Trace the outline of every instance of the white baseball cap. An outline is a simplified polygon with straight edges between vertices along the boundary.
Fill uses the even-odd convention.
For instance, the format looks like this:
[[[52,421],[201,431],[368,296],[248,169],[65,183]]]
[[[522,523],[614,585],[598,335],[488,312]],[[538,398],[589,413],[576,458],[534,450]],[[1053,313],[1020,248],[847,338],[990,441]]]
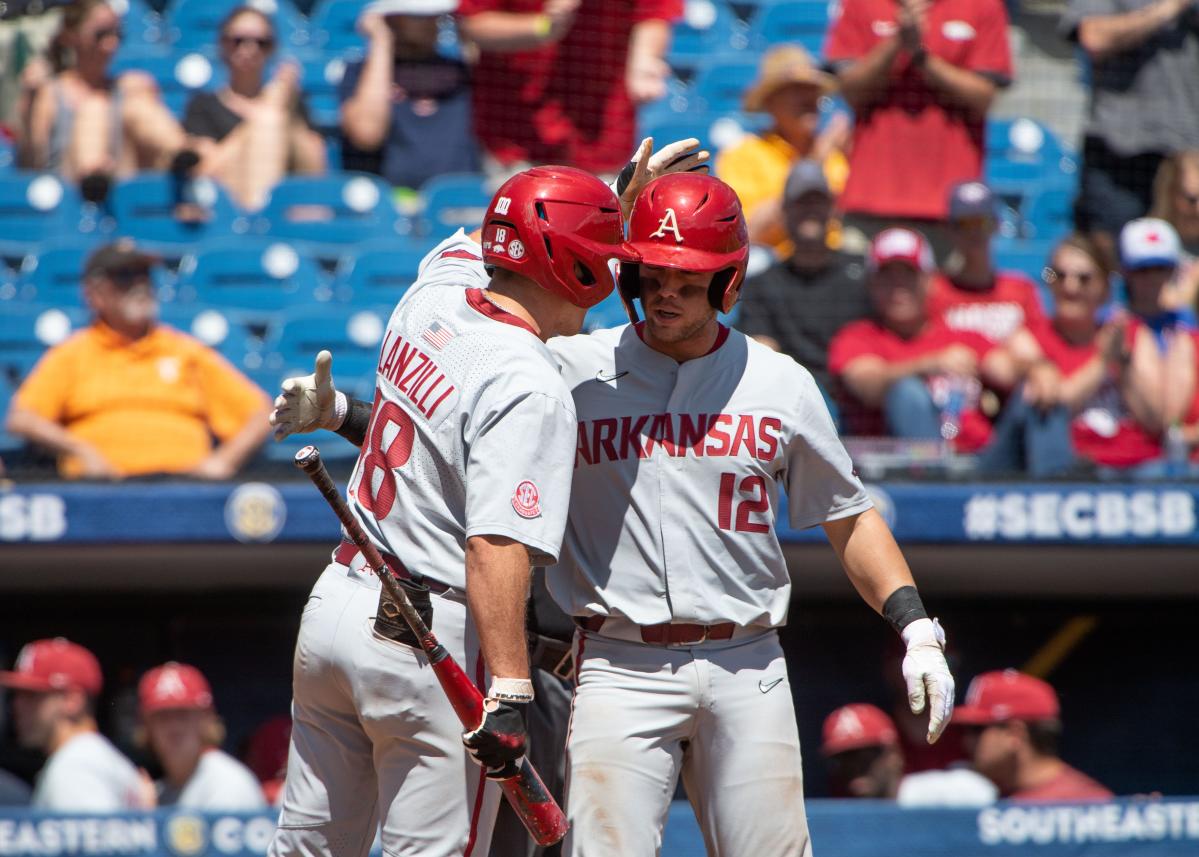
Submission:
[[[1157,218],[1141,218],[1128,222],[1122,229],[1119,239],[1121,263],[1126,270],[1136,270],[1149,267],[1174,267],[1178,265],[1181,255],[1181,246],[1178,234],[1168,222]]]
[[[424,16],[438,16],[455,12],[459,4],[459,0],[374,0],[364,7],[362,14],[376,14],[384,16],[395,15]]]
[[[877,235],[871,243],[867,257],[868,268],[874,272],[888,263],[897,262],[905,264],[922,273],[929,273],[936,269],[931,248],[922,234],[917,231],[901,227],[893,227],[884,230]]]

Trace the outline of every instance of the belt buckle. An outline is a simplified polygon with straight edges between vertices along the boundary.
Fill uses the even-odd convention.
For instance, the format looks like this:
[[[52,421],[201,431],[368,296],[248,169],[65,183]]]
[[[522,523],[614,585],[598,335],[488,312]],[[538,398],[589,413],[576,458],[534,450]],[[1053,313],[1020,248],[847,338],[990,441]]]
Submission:
[[[562,657],[552,671],[553,675],[563,681],[573,681],[574,676],[573,661],[573,646],[570,646]]]

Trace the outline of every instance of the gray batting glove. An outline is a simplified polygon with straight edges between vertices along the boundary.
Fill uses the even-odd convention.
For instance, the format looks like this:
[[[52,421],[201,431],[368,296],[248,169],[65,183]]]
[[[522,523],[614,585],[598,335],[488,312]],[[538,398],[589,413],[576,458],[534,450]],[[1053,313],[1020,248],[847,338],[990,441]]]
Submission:
[[[335,389],[331,374],[332,355],[329,351],[323,350],[316,356],[313,374],[289,378],[282,382],[280,395],[275,399],[273,410],[268,419],[274,430],[275,440],[282,440],[291,435],[311,432],[322,428],[332,430],[339,428],[344,421],[348,407],[348,402],[344,394]]]
[[[906,683],[910,709],[915,715],[923,712],[927,704],[929,712],[928,744],[935,743],[951,719],[955,697],[955,684],[944,655],[945,634],[937,619],[924,618],[912,622],[903,629],[902,634],[907,650],[902,665],[902,672]]]
[[[694,137],[668,144],[655,153],[653,149],[653,137],[648,137],[643,140],[629,162],[619,175],[613,187],[619,199],[624,216],[628,217],[635,201],[643,188],[652,180],[671,173],[687,171],[708,172],[710,153],[706,150],[697,150],[701,142]]]

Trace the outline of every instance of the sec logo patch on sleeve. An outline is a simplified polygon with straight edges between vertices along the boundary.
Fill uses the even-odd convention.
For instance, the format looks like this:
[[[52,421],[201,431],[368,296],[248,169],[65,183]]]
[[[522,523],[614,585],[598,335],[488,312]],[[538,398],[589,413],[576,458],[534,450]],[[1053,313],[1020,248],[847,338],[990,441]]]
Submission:
[[[518,484],[513,494],[511,502],[516,513],[522,517],[528,519],[539,517],[541,513],[539,502],[539,492],[537,486],[531,480],[525,480]]]

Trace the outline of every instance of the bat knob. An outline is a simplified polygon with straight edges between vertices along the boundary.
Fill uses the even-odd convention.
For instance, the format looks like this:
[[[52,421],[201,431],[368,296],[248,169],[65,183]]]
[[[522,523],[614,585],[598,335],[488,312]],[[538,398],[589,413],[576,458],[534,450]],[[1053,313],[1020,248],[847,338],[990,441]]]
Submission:
[[[295,453],[294,462],[295,466],[306,471],[312,469],[320,464],[320,453],[316,446],[312,445],[307,445]]]

